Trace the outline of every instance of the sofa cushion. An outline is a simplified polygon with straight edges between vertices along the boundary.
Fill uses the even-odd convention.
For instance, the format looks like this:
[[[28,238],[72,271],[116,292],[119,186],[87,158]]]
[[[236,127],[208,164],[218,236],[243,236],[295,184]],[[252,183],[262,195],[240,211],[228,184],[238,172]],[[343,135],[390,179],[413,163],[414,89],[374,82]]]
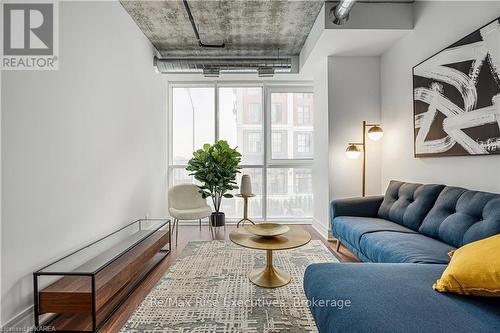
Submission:
[[[450,332],[459,333],[482,332],[500,332],[500,298],[469,297],[453,294],[444,294],[436,292],[431,288],[433,282],[440,277],[446,266],[431,264],[413,264],[327,263],[310,265],[305,271],[304,280],[304,291],[310,303],[310,308],[320,333],[367,332]]]
[[[456,187],[446,187],[438,197],[434,206],[424,220],[419,230],[423,234],[443,241],[456,247],[500,233],[500,195],[491,193],[472,191]]]
[[[331,202],[330,209],[330,217],[332,220],[336,217],[341,216],[350,216],[373,217],[377,217],[380,206],[384,198],[383,196],[370,196],[366,197],[358,197],[352,198],[336,199]]]
[[[360,249],[372,262],[383,263],[428,263],[447,264],[450,260],[448,253],[456,248],[447,244],[429,237],[416,233],[412,234],[396,232],[377,232],[363,235],[360,242]]]
[[[333,220],[332,229],[334,235],[338,236],[349,243],[353,246],[359,248],[361,238],[364,234],[380,231],[394,231],[412,233],[417,233],[412,230],[400,225],[387,220],[378,218],[358,217],[340,216],[342,217],[337,217]]]
[[[500,234],[467,244],[454,251],[452,255],[451,260],[440,279],[433,285],[433,289],[442,292],[449,292],[466,295],[485,296],[500,296]]]
[[[427,185],[409,183],[405,183],[397,181],[391,181],[386,192],[378,213],[379,217],[386,219],[405,226],[414,230],[418,230],[428,212],[431,210],[439,194],[443,189],[444,185],[426,184]]]

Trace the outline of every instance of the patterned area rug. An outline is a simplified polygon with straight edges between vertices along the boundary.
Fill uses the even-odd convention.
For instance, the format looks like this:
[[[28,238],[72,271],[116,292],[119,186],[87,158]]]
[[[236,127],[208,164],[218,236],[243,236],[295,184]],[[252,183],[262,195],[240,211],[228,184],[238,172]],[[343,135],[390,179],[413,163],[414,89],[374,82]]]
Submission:
[[[284,287],[273,289],[258,288],[248,280],[247,274],[256,266],[265,266],[265,251],[256,251],[240,247],[228,241],[190,242],[158,283],[123,327],[120,332],[175,332],[182,333],[195,332],[226,333],[309,332],[317,332],[314,322],[307,305],[303,289],[303,276],[305,268],[311,263],[328,262],[339,262],[320,240],[314,240],[305,246],[293,250],[273,252],[275,266],[284,270],[293,276],[291,282]]]

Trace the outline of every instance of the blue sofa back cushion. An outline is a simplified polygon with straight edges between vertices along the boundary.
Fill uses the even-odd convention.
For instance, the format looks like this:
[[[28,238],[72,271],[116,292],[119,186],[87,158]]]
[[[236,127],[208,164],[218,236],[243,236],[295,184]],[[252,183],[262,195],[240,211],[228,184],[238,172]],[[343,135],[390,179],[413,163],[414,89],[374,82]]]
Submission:
[[[384,199],[379,209],[378,213],[379,217],[383,218],[407,227],[413,230],[418,231],[425,217],[431,209],[439,195],[445,186],[443,185],[429,184],[423,185],[421,184],[407,183],[396,181],[391,181],[385,194]]]
[[[486,192],[471,191],[461,188],[448,186],[440,194],[434,206],[424,220],[419,230],[420,233],[440,240],[455,247],[459,247],[471,242],[492,236],[500,233],[500,195]]]

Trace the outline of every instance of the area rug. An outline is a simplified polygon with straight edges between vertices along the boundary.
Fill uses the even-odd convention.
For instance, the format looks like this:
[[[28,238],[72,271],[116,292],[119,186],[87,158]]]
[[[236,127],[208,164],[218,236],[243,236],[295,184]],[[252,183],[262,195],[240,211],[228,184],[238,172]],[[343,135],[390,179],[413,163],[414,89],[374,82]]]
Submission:
[[[273,252],[275,266],[284,270],[292,276],[291,282],[284,287],[273,289],[258,288],[248,280],[247,274],[256,266],[265,266],[265,251],[250,250],[236,245],[229,241],[190,242],[165,274],[126,323],[120,332],[166,332],[189,333],[194,332],[226,333],[309,332],[317,332],[303,289],[303,276],[305,268],[310,264],[324,262],[339,262],[320,240],[315,240],[302,247],[293,250]]]

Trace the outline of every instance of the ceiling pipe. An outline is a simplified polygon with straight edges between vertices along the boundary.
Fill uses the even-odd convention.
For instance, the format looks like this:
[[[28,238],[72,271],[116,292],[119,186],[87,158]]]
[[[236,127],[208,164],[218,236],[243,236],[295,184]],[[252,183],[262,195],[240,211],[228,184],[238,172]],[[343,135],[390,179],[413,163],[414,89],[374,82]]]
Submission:
[[[256,73],[262,76],[269,76],[276,73],[299,73],[299,60],[298,56],[283,56],[278,59],[269,57],[253,58],[243,58],[239,57],[229,58],[223,58],[219,57],[215,58],[202,58],[198,57],[190,58],[154,58],[154,67],[158,73],[170,74],[191,73],[203,73],[206,75],[214,75],[224,73]]]
[[[337,25],[344,25],[349,19],[349,14],[352,8],[357,1],[358,0],[341,0],[336,6],[331,9],[329,13],[329,17],[332,22]]]
[[[197,40],[199,46],[205,48],[225,48],[225,43],[219,44],[220,45],[209,44],[205,44],[202,42],[197,28],[187,0],[183,0],[184,5],[190,21]]]

